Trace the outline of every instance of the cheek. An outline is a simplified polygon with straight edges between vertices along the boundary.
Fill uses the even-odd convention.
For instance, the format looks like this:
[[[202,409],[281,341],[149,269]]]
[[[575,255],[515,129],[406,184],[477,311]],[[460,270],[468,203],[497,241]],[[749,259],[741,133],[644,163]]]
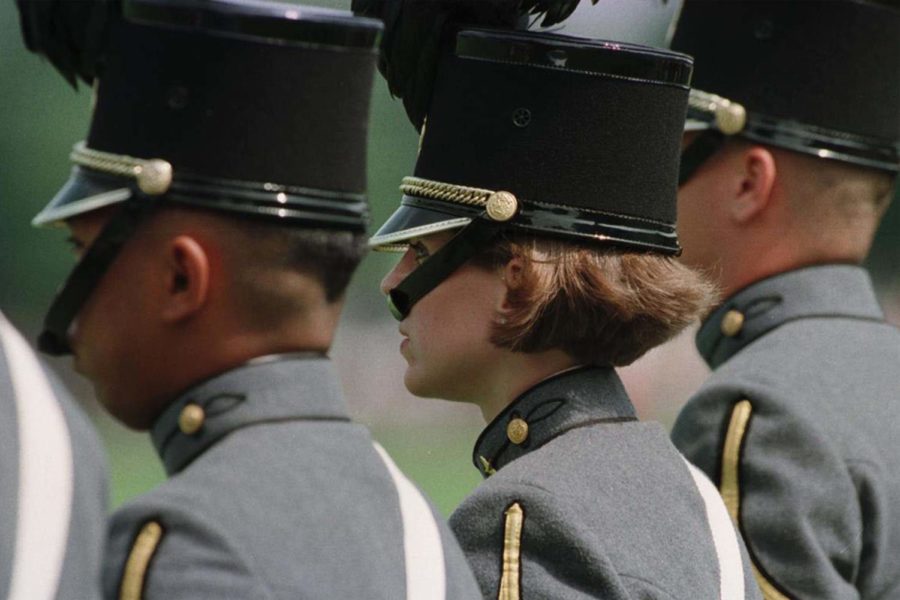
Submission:
[[[139,262],[117,259],[94,289],[78,316],[73,340],[76,353],[76,368],[98,385],[111,385],[115,380],[131,378],[123,366],[133,362],[131,356],[137,348],[142,347],[145,337],[143,329],[149,318],[145,285],[147,272]]]
[[[491,357],[500,350],[489,341],[497,298],[490,285],[491,281],[468,277],[452,277],[419,302],[410,317],[410,348],[405,383],[412,393],[419,395],[464,400],[477,388],[487,367],[493,363]]]
[[[716,227],[716,216],[715,207],[711,205],[709,192],[698,185],[690,185],[679,191],[678,202],[677,229],[680,243],[683,249],[681,261],[689,266],[696,267],[706,267],[709,260],[709,248],[715,245]]]

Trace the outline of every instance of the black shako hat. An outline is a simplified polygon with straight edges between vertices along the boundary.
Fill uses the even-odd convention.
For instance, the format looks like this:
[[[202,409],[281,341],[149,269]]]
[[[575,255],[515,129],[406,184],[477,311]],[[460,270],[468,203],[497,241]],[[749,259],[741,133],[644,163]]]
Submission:
[[[122,204],[75,268],[47,315],[38,346],[51,355],[68,353],[67,331],[82,305],[145,214],[162,204],[195,206],[304,227],[364,231],[367,224],[366,151],[370,96],[382,23],[346,12],[252,0],[129,0],[120,14],[111,10],[101,33],[105,41],[97,59],[95,105],[88,139],[76,145],[70,156],[75,166],[71,178],[52,201],[33,219],[36,225],[53,223],[109,205]],[[29,33],[36,28],[24,4],[23,27],[29,47],[53,59],[50,41]]]
[[[811,155],[892,172],[900,171],[900,3],[853,0],[685,0],[672,48],[693,55],[696,63],[687,129],[706,131],[686,151],[681,165],[683,182],[731,135]]]
[[[407,315],[413,304],[502,231],[520,231],[602,245],[674,255],[679,252],[675,228],[678,163],[692,64],[690,57],[658,49],[609,41],[596,41],[542,33],[471,29],[459,31],[450,50],[442,55],[437,70],[414,176],[403,179],[401,206],[369,241],[376,250],[401,250],[410,238],[462,227],[460,232],[391,291],[392,311],[399,319]]]

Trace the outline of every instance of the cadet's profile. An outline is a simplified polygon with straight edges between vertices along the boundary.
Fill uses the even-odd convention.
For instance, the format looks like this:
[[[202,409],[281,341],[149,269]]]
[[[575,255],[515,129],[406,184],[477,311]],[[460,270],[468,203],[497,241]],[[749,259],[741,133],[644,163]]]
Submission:
[[[683,260],[709,274],[722,291],[715,310],[706,317],[697,336],[697,348],[714,372],[679,415],[672,438],[685,455],[718,482],[731,514],[740,526],[766,598],[892,598],[900,596],[900,465],[896,413],[900,391],[900,332],[885,321],[867,271],[861,268],[900,171],[900,4],[894,1],[713,2],[686,0],[672,47],[695,56],[696,66],[686,132],[679,203],[679,234],[684,246]]]
[[[451,516],[451,525],[471,563],[485,598],[758,598],[739,538],[713,485],[683,460],[659,425],[637,422],[634,409],[615,371],[673,335],[705,309],[711,288],[676,260],[675,209],[678,159],[692,63],[688,56],[643,46],[512,30],[531,7],[550,26],[578,3],[503,3],[405,2],[386,24],[383,72],[423,137],[413,176],[403,179],[400,205],[369,241],[375,249],[404,252],[381,285],[399,322],[406,387],[415,394],[476,404],[489,424],[475,443],[473,463],[485,479]]]
[[[76,369],[92,381],[102,404],[121,422],[149,433],[169,478],[157,488],[127,503],[112,516],[103,578],[104,598],[272,598],[463,599],[477,596],[477,586],[449,529],[363,428],[350,421],[333,365],[327,357],[348,281],[364,253],[367,212],[365,164],[368,110],[381,24],[346,12],[267,2],[136,0],[126,3],[46,3],[26,15],[26,31],[38,32],[33,44],[67,74],[96,81],[97,99],[87,139],[74,148],[72,177],[34,222],[67,225],[81,258],[48,313],[40,347],[53,354],[72,353]],[[78,47],[86,24],[93,29],[84,47]]]

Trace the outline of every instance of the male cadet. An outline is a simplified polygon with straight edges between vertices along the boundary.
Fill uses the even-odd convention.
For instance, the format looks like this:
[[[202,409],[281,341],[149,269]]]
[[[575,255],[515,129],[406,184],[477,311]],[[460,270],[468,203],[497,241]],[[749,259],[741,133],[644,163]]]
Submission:
[[[757,570],[757,578],[766,598],[900,598],[900,390],[900,333],[884,321],[867,272],[860,267],[889,199],[900,161],[900,4],[856,1],[686,1],[673,48],[696,56],[696,66],[679,201],[679,219],[685,262],[705,269],[721,286],[722,303],[704,322],[697,336],[698,349],[715,372],[683,410],[671,435],[684,454],[718,482],[732,516],[739,523]]]
[[[102,553],[105,536],[107,494],[105,462],[101,445],[88,421],[63,390],[49,375],[22,337],[0,312],[0,441],[3,447],[0,460],[0,597],[15,600],[87,599],[99,597]]]
[[[38,225],[64,221],[83,256],[50,309],[40,344],[49,354],[73,353],[76,368],[93,382],[100,400],[113,415],[130,427],[149,430],[170,480],[116,512],[112,519],[103,579],[105,598],[224,598],[433,599],[477,597],[477,588],[454,539],[416,488],[401,475],[363,427],[350,423],[333,367],[325,355],[337,324],[344,289],[364,250],[367,207],[364,195],[367,117],[380,23],[345,13],[277,3],[140,0],[109,11],[109,3],[83,3],[80,15],[52,14],[50,31],[77,41],[74,21],[89,24],[104,43],[97,56],[82,55],[67,63],[94,66],[100,84],[88,139],[73,149],[73,177],[35,220]]]

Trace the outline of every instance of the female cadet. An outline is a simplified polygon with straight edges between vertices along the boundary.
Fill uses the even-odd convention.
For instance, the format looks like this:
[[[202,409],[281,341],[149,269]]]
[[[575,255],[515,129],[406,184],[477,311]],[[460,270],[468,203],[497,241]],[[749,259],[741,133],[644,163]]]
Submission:
[[[715,489],[677,454],[660,425],[640,423],[613,366],[627,364],[678,332],[705,308],[711,291],[694,273],[676,262],[675,203],[679,148],[692,64],[689,57],[644,47],[498,29],[447,29],[446,22],[473,19],[473,13],[428,14],[414,1],[388,14],[383,70],[423,137],[414,176],[403,179],[401,206],[370,240],[373,248],[406,252],[381,285],[401,326],[406,386],[415,395],[476,403],[489,423],[475,444],[473,461],[486,480],[452,514],[451,524],[470,560],[485,598],[516,599],[622,598],[737,599],[758,597],[740,542]],[[399,56],[417,58],[408,72]]]

